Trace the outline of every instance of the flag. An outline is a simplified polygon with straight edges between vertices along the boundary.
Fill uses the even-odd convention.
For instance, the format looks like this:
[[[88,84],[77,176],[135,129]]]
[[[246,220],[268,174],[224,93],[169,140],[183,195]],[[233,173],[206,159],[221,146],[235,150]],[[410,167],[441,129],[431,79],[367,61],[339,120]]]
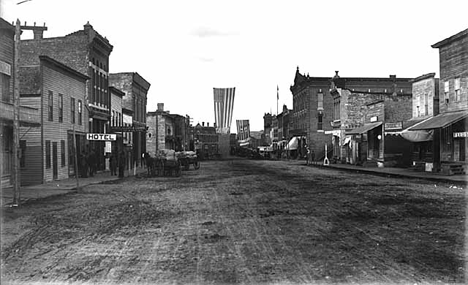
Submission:
[[[229,133],[230,129],[234,105],[235,87],[231,88],[213,88],[214,92],[214,108],[216,128],[218,133]]]

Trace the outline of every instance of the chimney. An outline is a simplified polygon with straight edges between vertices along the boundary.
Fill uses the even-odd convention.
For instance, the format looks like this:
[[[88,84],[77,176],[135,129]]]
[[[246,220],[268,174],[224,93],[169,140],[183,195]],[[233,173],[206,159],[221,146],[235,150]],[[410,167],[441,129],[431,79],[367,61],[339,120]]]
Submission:
[[[157,103],[157,111],[164,111],[164,103]]]
[[[207,122],[207,127],[209,127],[209,122]]]
[[[91,30],[92,28],[93,30],[93,26],[89,23],[89,20],[84,26],[84,30],[87,31]]]
[[[34,23],[34,26],[28,26],[26,21],[23,26],[22,24],[21,26],[21,30],[29,30],[33,31],[34,39],[35,40],[39,40],[43,39],[43,33],[48,29],[45,25],[45,22],[44,24],[41,28],[41,26],[36,26],[36,23]]]
[[[205,123],[206,122],[202,122],[202,126],[204,127]]]

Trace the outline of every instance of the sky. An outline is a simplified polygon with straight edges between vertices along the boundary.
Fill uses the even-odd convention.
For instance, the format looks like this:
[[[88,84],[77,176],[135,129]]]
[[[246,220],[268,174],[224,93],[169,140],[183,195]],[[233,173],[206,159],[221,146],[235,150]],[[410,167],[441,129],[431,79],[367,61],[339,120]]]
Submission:
[[[110,57],[110,72],[137,72],[151,84],[148,94],[147,111],[155,111],[159,102],[171,113],[191,116],[193,124],[204,122],[214,123],[213,88],[236,87],[231,133],[236,131],[235,121],[249,119],[252,131],[263,130],[263,114],[280,112],[284,103],[292,110],[292,94],[290,90],[298,66],[301,73],[319,77],[332,77],[338,70],[341,77],[388,77],[391,73],[400,77],[413,78],[431,72],[439,73],[439,53],[431,45],[468,28],[468,0],[373,0],[336,0],[332,1],[300,0],[270,1],[256,0],[216,1],[198,0],[42,0],[18,0],[0,0],[0,16],[11,23],[18,19],[23,23],[45,25],[49,28],[43,37],[60,37],[81,29],[88,21],[98,33],[107,38],[114,47]],[[24,32],[22,38],[32,38],[32,32]]]

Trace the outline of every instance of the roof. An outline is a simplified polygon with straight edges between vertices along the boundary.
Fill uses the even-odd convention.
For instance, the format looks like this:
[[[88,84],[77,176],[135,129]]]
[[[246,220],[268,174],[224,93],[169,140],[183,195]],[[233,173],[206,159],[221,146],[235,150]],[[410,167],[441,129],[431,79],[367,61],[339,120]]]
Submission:
[[[351,130],[346,132],[347,135],[360,134],[365,133],[383,124],[381,123],[383,122],[375,122],[373,123],[365,124],[365,125]]]
[[[443,113],[429,119],[413,127],[409,128],[409,130],[427,130],[432,129],[443,128],[448,126],[468,117],[468,112],[467,110],[463,110],[461,111]]]
[[[89,77],[64,64],[48,56],[42,55],[40,55],[39,58],[42,61],[46,62],[67,72],[85,81],[91,78],[89,78]]]
[[[468,29],[465,29],[465,30],[458,33],[437,43],[432,45],[431,47],[434,48],[439,48],[447,45],[451,43],[464,37],[468,36]]]

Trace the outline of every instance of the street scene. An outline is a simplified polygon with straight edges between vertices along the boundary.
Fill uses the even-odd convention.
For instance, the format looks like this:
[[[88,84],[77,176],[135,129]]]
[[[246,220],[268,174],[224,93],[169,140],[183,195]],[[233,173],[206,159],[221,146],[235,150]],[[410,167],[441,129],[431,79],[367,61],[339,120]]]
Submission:
[[[308,166],[302,161],[277,161],[234,158],[230,160],[203,162],[198,170],[191,168],[179,177],[148,177],[147,172],[84,187],[79,191],[29,201],[20,207],[3,208],[2,220],[2,284],[136,284],[334,284],[338,283],[405,284],[432,284],[463,283],[465,279],[465,255],[466,185],[409,178],[384,177],[316,166]]]
[[[182,0],[178,1],[0,0],[0,284],[468,284],[467,200],[468,166],[468,33],[466,22],[467,0],[453,0],[446,6],[428,1],[307,1],[250,1]]]

